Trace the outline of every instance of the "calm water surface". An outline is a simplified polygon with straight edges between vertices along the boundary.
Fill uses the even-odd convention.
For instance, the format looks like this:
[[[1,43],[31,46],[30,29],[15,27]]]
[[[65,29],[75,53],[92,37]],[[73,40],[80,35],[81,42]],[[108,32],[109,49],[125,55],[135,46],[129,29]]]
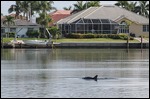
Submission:
[[[29,97],[38,98],[46,97],[57,98],[101,98],[125,98],[129,97],[133,98],[140,97],[149,97],[149,49],[143,49],[142,51],[139,49],[129,49],[128,51],[125,49],[52,49],[1,49],[1,97],[6,98],[31,98]],[[85,80],[81,77],[90,76],[94,76],[97,74],[98,76],[98,81],[90,80]]]

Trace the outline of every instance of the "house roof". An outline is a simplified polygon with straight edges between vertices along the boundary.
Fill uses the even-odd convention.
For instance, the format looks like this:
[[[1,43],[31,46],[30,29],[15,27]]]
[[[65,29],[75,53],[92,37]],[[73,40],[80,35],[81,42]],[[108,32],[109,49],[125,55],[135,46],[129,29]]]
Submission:
[[[19,26],[41,26],[39,24],[30,22],[25,20],[17,19],[15,20],[14,20],[16,25]]]
[[[50,14],[50,15],[61,14],[69,14],[70,16],[71,10],[58,10],[56,11],[55,11],[51,13]]]
[[[10,25],[13,26],[41,26],[39,24],[30,22],[25,20],[17,19],[14,20],[15,24],[16,25]],[[3,24],[4,19],[2,20],[1,21],[1,27],[5,27],[6,25]]]
[[[104,5],[100,7],[91,7],[85,10],[79,12],[63,19],[57,22],[59,24],[67,23],[71,23],[81,18],[90,19],[109,19],[117,22],[119,18],[119,20],[122,18],[126,18],[136,23],[141,24],[149,24],[149,18],[147,18],[143,16],[139,15],[135,13],[119,7],[114,5]]]
[[[53,21],[54,22],[50,22],[49,24],[50,26],[54,24],[52,23],[55,23],[61,19],[65,18],[69,16],[70,16],[71,10],[58,10],[56,11],[55,11],[49,14],[51,17]]]

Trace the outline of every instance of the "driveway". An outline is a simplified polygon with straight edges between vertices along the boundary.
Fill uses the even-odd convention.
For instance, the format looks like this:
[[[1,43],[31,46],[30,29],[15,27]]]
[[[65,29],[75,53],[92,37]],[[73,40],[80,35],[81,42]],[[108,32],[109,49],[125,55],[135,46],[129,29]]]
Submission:
[[[143,43],[149,43],[149,40],[147,40],[143,38]],[[141,38],[135,37],[137,38],[133,38],[139,41],[140,42],[141,42]]]

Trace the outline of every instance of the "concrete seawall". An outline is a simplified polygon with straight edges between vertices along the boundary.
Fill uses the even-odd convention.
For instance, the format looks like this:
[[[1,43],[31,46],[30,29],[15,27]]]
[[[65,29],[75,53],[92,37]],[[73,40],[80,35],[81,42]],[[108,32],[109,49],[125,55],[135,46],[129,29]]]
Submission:
[[[54,43],[53,46],[55,48],[127,48],[127,43]],[[16,46],[8,45],[4,45],[3,48],[52,48],[52,47],[51,45],[47,46],[28,46],[24,44],[19,45],[19,44],[14,45]],[[129,48],[149,48],[149,43],[145,43],[141,44],[142,43],[129,43]]]
[[[80,48],[85,47],[90,48],[88,47],[93,48],[127,48],[127,43],[59,43],[61,44],[53,45],[57,48]],[[129,43],[129,48],[141,48],[141,44],[142,43]],[[149,43],[143,43],[142,45],[143,47],[142,48],[149,48]]]

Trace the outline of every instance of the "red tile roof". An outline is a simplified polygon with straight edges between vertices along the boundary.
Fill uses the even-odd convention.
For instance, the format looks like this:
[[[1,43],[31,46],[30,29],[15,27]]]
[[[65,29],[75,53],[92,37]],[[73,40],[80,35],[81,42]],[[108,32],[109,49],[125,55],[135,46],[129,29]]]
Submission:
[[[59,14],[69,14],[70,16],[71,10],[59,10],[55,11],[52,15]]]
[[[50,26],[56,25],[54,24],[61,19],[66,18],[68,16],[70,16],[71,10],[58,10],[56,11],[55,11],[49,14],[53,21],[54,22],[49,23],[49,27]]]

